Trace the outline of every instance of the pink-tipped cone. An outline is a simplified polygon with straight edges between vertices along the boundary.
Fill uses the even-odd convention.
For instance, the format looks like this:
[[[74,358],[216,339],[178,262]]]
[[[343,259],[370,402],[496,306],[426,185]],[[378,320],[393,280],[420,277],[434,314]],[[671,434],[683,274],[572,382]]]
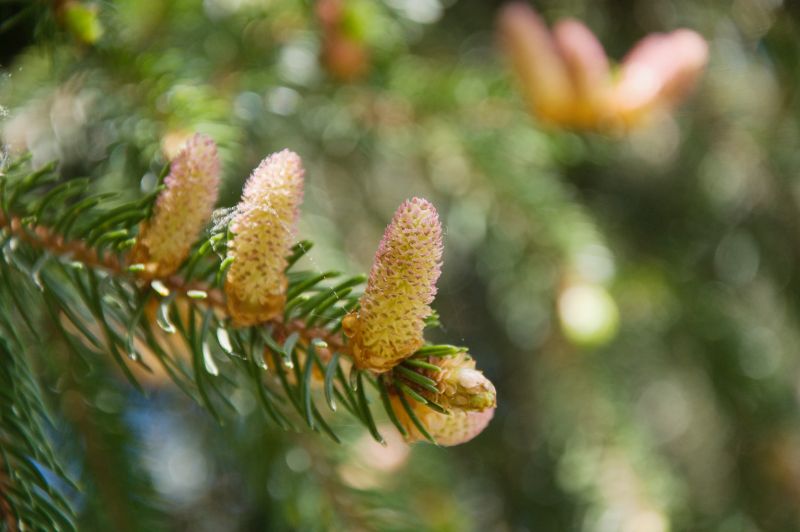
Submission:
[[[131,263],[142,263],[145,267],[142,275],[148,277],[164,277],[174,272],[188,255],[192,245],[197,239],[202,229],[209,221],[218,195],[220,167],[216,144],[207,136],[195,134],[171,162],[170,171],[164,182],[165,187],[156,200],[152,218],[143,224],[130,258]]]
[[[300,157],[289,149],[268,156],[253,172],[245,185],[243,196],[230,227],[234,236],[228,247],[228,255],[234,259],[227,274],[225,289],[229,312],[238,326],[250,325],[272,319],[280,315],[283,310],[287,281],[284,271],[287,265],[287,257],[294,240],[295,228],[303,195],[304,171]]]
[[[437,211],[431,203],[421,198],[414,198],[404,202],[397,210],[390,225],[386,229],[373,263],[366,289],[361,299],[358,314],[348,316],[343,323],[345,332],[351,339],[354,360],[357,366],[379,372],[387,371],[417,350],[423,343],[424,319],[431,314],[430,304],[434,298],[441,265],[442,249],[442,232]]]

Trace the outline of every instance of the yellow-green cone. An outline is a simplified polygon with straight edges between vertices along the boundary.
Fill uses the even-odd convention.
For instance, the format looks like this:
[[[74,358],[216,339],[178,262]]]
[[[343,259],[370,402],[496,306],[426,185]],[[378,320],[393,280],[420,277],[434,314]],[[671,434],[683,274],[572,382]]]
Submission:
[[[164,182],[165,188],[157,198],[151,219],[142,224],[136,244],[131,252],[130,263],[144,265],[143,276],[151,278],[168,276],[174,272],[187,257],[191,247],[210,218],[218,196],[220,167],[216,144],[207,136],[196,134],[187,142],[185,146],[171,162],[170,171]]]
[[[430,305],[436,293],[436,282],[440,274],[442,250],[442,230],[436,210],[430,202],[419,197],[404,202],[396,212],[382,239],[374,260],[365,292],[361,299],[359,312],[346,318],[343,323],[345,333],[351,338],[352,352],[355,364],[360,368],[381,372],[387,371],[412,354],[423,344],[424,319],[432,313]]]
[[[225,287],[228,309],[235,323],[241,327],[273,319],[281,314],[285,304],[287,256],[294,241],[300,203],[303,195],[304,171],[300,157],[290,150],[283,150],[268,157],[255,169],[245,185],[243,196],[230,227],[234,237],[229,243],[228,255],[234,259],[228,272]]]

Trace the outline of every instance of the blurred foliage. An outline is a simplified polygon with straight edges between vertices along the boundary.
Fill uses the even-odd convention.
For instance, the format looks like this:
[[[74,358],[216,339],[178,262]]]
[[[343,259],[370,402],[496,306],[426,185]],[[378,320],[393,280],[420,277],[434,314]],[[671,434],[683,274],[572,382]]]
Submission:
[[[265,154],[287,146],[305,157],[309,174],[302,233],[317,242],[309,267],[365,270],[393,207],[412,195],[426,196],[439,207],[447,230],[444,274],[436,303],[448,336],[468,345],[499,391],[496,419],[477,440],[454,450],[415,445],[407,457],[400,442],[371,448],[354,422],[341,445],[270,428],[245,390],[232,397],[242,421],[222,429],[172,386],[157,387],[146,399],[103,366],[74,379],[57,343],[48,341],[37,369],[57,418],[56,444],[82,480],[75,506],[86,529],[273,530],[567,530],[660,532],[670,530],[795,530],[800,528],[800,417],[798,413],[800,322],[800,101],[800,10],[795,3],[766,0],[542,1],[536,5],[549,21],[568,15],[585,20],[616,60],[644,34],[686,26],[708,38],[711,62],[698,92],[677,113],[618,138],[545,128],[528,115],[494,35],[494,17],[501,2],[399,0],[346,2],[346,15],[326,29],[313,2],[282,0],[141,0],[80,2],[77,19],[63,16],[66,2],[0,0],[0,97],[3,137],[10,149],[30,148],[36,166],[58,158],[63,176],[90,176],[98,190],[118,190],[135,197],[151,186],[158,170],[149,165],[193,130],[209,134],[221,145],[225,182],[224,207],[235,203],[244,178]],[[354,79],[325,70],[326,32],[339,31],[366,51],[368,66]],[[94,446],[79,443],[92,426]],[[74,401],[85,406],[76,419]]]

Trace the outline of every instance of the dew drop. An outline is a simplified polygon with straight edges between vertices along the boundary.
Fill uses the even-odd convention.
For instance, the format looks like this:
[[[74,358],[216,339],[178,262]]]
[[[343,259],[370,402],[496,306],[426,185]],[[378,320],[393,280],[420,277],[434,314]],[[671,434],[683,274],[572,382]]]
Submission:
[[[255,362],[258,367],[265,371],[269,371],[269,368],[267,364],[264,359],[264,351],[259,349],[255,349],[252,354],[253,361]]]
[[[163,297],[169,296],[170,292],[168,288],[159,280],[153,280],[151,283],[151,287],[160,295]]]
[[[169,301],[166,301],[160,305],[156,320],[158,326],[167,333],[172,334],[176,332],[176,330],[174,326],[169,319],[168,314]]]
[[[202,350],[204,361],[205,368],[208,373],[214,376],[219,376],[219,370],[214,360],[207,342],[204,341],[202,345]]]
[[[226,329],[221,327],[217,329],[217,340],[220,346],[225,352],[229,354],[233,354],[233,348],[230,339],[229,335]]]

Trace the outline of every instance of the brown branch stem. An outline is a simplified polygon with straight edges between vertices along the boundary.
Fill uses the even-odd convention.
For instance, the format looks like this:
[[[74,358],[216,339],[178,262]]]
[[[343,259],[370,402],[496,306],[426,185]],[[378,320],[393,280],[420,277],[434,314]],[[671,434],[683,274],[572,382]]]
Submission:
[[[129,270],[125,256],[121,258],[113,254],[100,254],[81,240],[67,240],[50,228],[42,225],[27,225],[17,216],[8,217],[5,213],[0,212],[0,226],[4,227],[15,237],[26,243],[63,259],[69,259],[95,269],[101,269],[114,276],[126,279],[143,288],[148,282],[159,281],[172,293],[179,297],[213,309],[220,315],[230,317],[224,292],[205,283],[194,281],[188,282],[182,277],[176,274],[161,278],[147,279]],[[299,333],[302,343],[306,345],[313,339],[325,340],[331,350],[350,357],[349,350],[341,335],[332,333],[324,328],[309,328],[303,320],[297,320],[286,322],[279,318],[264,322],[264,326],[271,325],[278,337],[285,337],[295,332]],[[202,292],[207,295],[201,299],[190,297],[189,293],[194,291]]]

